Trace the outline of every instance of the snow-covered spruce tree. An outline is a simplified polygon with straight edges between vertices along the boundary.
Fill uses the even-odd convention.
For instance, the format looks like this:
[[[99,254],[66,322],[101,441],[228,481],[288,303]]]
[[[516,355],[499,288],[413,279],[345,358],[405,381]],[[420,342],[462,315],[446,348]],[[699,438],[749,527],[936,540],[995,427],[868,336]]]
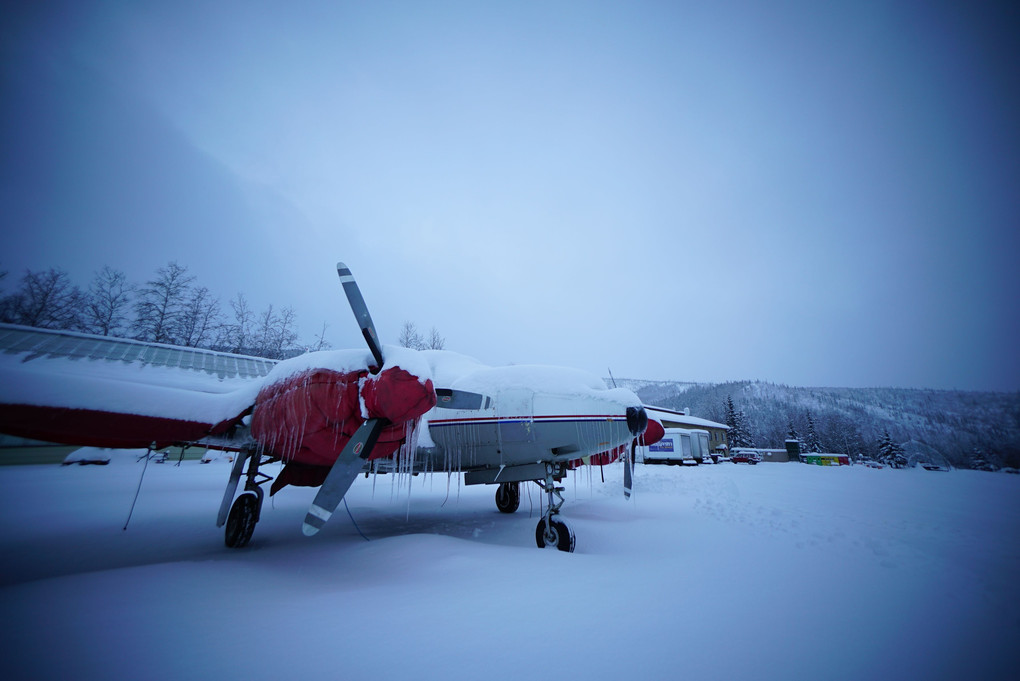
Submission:
[[[880,462],[893,468],[907,468],[908,462],[901,446],[892,440],[888,430],[885,430],[879,444],[879,452],[878,457]]]
[[[811,453],[819,453],[823,451],[823,448],[815,427],[814,420],[809,410],[807,414],[808,429],[805,441],[805,451]]]
[[[887,429],[885,430],[878,444],[878,453],[877,458],[878,462],[883,464],[888,465],[892,452],[892,441]]]
[[[971,469],[985,471],[993,472],[998,470],[998,467],[988,459],[983,450],[979,447],[975,447],[972,451],[969,462]]]
[[[727,396],[725,410],[725,423],[730,429],[730,436],[729,438],[732,444],[733,432],[736,427],[736,411],[732,400],[732,396]]]
[[[731,448],[740,448],[753,447],[753,441],[747,428],[747,421],[746,414],[742,411],[736,410],[732,400],[732,396],[728,396],[726,403],[726,411],[725,422],[729,429],[727,438]]]
[[[755,443],[748,425],[748,419],[744,410],[737,410],[736,417],[738,439],[742,444],[738,446],[749,447],[755,447]]]
[[[802,442],[800,436],[795,427],[792,419],[788,420],[788,425],[787,440],[794,440]]]

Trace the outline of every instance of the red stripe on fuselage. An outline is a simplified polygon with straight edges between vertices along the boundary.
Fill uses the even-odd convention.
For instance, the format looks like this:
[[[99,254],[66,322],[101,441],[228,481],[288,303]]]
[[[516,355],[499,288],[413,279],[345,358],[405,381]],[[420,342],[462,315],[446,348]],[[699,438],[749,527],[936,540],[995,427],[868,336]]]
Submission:
[[[530,422],[539,421],[558,421],[562,422],[577,421],[589,422],[614,421],[625,421],[627,417],[615,415],[548,415],[540,416],[529,416],[489,417],[479,417],[448,419],[429,419],[429,425],[474,424],[485,422],[498,423]]]

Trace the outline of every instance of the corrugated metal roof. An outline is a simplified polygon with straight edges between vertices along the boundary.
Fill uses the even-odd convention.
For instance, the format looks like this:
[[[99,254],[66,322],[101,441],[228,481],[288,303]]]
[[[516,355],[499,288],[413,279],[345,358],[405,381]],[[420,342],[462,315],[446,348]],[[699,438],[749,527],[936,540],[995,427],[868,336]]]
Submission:
[[[661,422],[666,421],[691,426],[707,428],[729,429],[725,424],[715,422],[705,419],[684,414],[673,410],[645,405],[645,408],[650,418],[653,418]]]
[[[24,362],[42,357],[99,360],[175,368],[202,372],[222,378],[258,378],[266,376],[277,362],[273,360],[196,348],[188,348],[116,338],[6,324],[0,324],[0,352],[7,354],[25,354]]]

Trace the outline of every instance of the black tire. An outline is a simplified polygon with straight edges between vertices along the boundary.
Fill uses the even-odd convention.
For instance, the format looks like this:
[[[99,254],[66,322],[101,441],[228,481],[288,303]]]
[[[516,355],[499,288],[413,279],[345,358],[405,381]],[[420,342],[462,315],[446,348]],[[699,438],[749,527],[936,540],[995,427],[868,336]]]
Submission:
[[[259,514],[259,496],[253,492],[244,492],[234,501],[227,519],[225,533],[225,545],[230,548],[241,548],[247,545],[252,537]]]
[[[507,513],[513,513],[519,508],[520,500],[520,492],[519,483],[514,482],[510,483],[500,483],[497,488],[495,495],[495,502],[500,512]]]
[[[568,552],[573,552],[575,548],[576,540],[572,531],[561,521],[554,519],[550,520],[549,524],[548,533],[545,519],[543,518],[538,523],[536,530],[536,540],[538,548],[543,548],[554,547],[561,551]]]

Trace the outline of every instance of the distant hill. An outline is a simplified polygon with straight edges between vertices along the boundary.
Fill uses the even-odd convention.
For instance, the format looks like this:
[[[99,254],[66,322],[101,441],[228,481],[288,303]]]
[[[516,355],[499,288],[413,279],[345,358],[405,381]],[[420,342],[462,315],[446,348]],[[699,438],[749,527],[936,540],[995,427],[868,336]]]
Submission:
[[[634,390],[644,403],[679,410],[689,407],[693,415],[725,423],[727,398],[732,397],[736,410],[744,412],[747,428],[756,447],[782,448],[791,424],[802,439],[807,436],[809,414],[825,451],[846,453],[856,457],[874,457],[881,437],[887,430],[893,440],[901,444],[911,462],[948,463],[956,467],[970,467],[984,457],[995,466],[1020,468],[1020,393],[1008,393],[886,388],[803,388],[756,381],[731,382],[715,384],[617,379],[617,384]]]

